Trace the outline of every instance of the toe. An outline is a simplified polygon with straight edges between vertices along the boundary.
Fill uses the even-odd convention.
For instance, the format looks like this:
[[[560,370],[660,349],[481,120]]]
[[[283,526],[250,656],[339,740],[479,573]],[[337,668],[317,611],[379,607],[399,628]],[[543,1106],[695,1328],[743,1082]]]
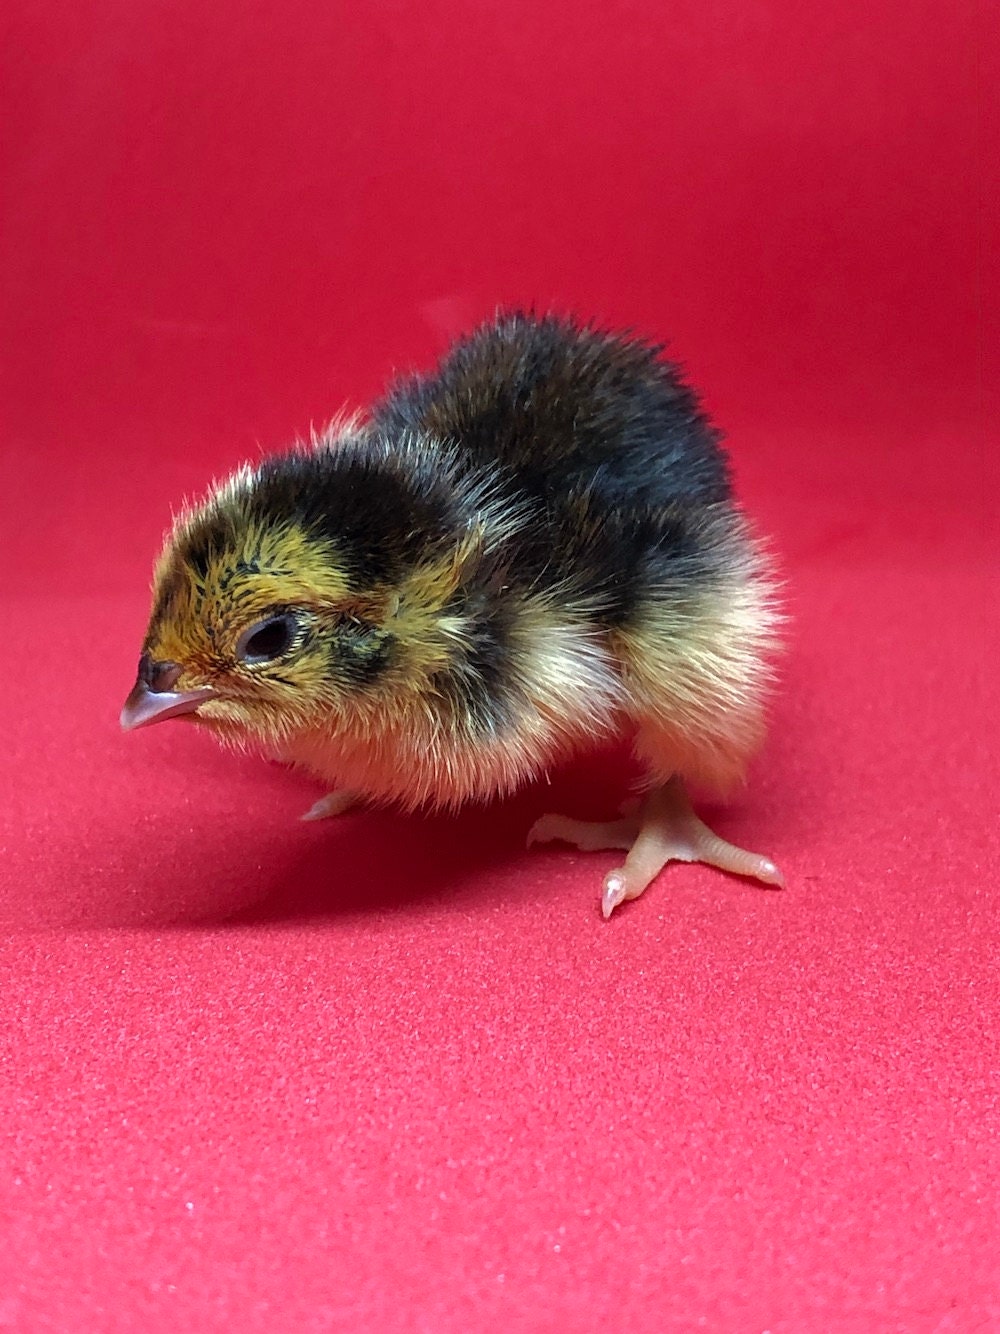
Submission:
[[[566,843],[582,851],[592,852],[612,849],[627,850],[632,844],[637,834],[638,826],[634,820],[625,819],[609,822],[596,822],[582,821],[563,816],[550,814],[540,818],[528,833],[528,845],[558,841]]]
[[[552,842],[560,837],[557,824],[559,817],[550,815],[543,815],[529,829],[526,840],[526,846],[530,848],[534,845]]]

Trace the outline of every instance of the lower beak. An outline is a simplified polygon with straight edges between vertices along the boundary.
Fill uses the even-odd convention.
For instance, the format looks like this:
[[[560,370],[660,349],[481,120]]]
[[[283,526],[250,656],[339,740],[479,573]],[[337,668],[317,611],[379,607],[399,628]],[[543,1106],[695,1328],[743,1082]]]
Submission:
[[[181,692],[153,691],[143,680],[137,680],[125,703],[120,716],[121,727],[125,730],[131,730],[170,718],[194,713],[201,704],[214,697],[215,691],[208,687]]]

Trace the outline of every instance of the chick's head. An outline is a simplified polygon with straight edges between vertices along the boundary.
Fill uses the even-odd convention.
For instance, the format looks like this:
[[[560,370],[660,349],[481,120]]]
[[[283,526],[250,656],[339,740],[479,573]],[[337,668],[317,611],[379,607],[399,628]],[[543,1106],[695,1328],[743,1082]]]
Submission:
[[[331,718],[384,686],[398,660],[401,594],[392,576],[393,561],[360,561],[347,545],[309,521],[281,492],[256,475],[244,474],[220,489],[202,506],[181,516],[168,538],[154,572],[152,610],[135,684],[121,715],[126,729],[177,716],[190,716],[227,739],[279,743],[295,732],[329,725]]]

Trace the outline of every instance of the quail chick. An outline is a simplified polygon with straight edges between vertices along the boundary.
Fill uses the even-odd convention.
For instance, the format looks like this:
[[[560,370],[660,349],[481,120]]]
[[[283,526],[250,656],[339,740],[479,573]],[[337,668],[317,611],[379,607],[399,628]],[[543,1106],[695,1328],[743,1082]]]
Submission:
[[[359,799],[446,808],[510,792],[571,754],[618,736],[632,739],[645,776],[645,796],[635,814],[597,825],[551,814],[536,822],[528,841],[562,840],[586,849],[620,848],[628,855],[603,881],[602,913],[642,893],[668,860],[699,861],[779,887],[784,881],[772,860],[722,841],[692,812],[686,782],[723,791],[739,780],[762,735],[762,705],[778,620],[773,575],[734,502],[725,455],[693,392],[656,346],[558,318],[512,313],[459,340],[433,373],[396,382],[366,419],[338,423],[312,444],[240,469],[177,519],[155,568],[152,609],[136,681],[120,718],[127,730],[178,715],[193,719],[226,743],[259,747],[309,768],[331,791],[306,816],[334,815]]]

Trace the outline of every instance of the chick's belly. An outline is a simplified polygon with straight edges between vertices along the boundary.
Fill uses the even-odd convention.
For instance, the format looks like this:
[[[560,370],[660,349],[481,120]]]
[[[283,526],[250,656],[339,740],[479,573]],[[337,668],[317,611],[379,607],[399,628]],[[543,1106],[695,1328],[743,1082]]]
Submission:
[[[289,748],[292,758],[330,784],[412,808],[424,805],[456,807],[469,800],[484,800],[507,794],[568,756],[621,731],[625,703],[619,666],[604,633],[584,617],[570,615],[565,608],[539,599],[522,604],[511,630],[507,691],[494,716],[486,719],[435,689],[381,707],[373,704],[332,721],[329,731],[318,730],[292,738]]]
[[[416,737],[396,745],[374,736],[368,745],[352,738],[313,736],[295,738],[286,749],[290,760],[317,776],[329,789],[348,790],[369,799],[394,803],[408,809],[423,807],[456,808],[469,801],[480,801],[508,794],[578,748],[568,736],[551,732],[541,737],[515,733],[491,739],[467,740],[458,745],[452,739]]]

